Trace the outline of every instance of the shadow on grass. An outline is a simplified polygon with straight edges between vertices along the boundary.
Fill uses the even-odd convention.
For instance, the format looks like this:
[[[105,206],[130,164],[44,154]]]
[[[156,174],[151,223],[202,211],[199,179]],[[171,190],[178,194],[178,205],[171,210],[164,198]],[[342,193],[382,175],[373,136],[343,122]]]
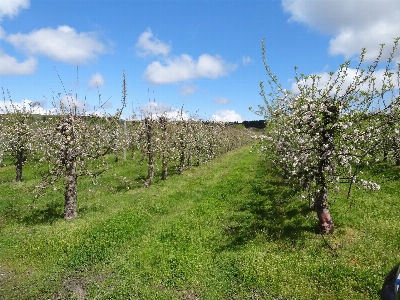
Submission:
[[[382,162],[369,168],[369,172],[374,176],[380,176],[384,175],[385,181],[396,181],[400,179],[400,166],[396,166],[392,164],[386,162]]]
[[[305,233],[317,233],[316,224],[312,224],[308,215],[313,212],[306,202],[299,201],[294,198],[296,192],[291,189],[287,184],[265,173],[269,170],[259,170],[258,174],[251,186],[248,199],[242,200],[237,207],[229,221],[230,225],[226,227],[224,232],[227,242],[220,250],[232,250],[243,246],[260,235],[269,240],[273,240],[294,247],[300,247],[304,244],[306,236]]]
[[[28,225],[47,224],[51,224],[57,220],[63,219],[64,216],[63,211],[63,205],[62,201],[51,201],[46,204],[43,208],[32,208],[25,217],[22,218],[22,222]]]

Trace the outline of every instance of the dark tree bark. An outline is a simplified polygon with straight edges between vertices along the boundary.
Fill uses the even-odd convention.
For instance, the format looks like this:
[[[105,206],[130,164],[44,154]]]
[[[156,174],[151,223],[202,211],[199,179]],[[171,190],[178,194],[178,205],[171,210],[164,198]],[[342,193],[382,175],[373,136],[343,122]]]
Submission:
[[[149,187],[152,183],[152,181],[154,177],[154,150],[152,134],[152,129],[153,131],[151,120],[150,118],[145,118],[146,137],[147,145],[148,165],[148,173],[147,180],[145,183],[145,187]]]
[[[162,167],[162,175],[161,179],[164,180],[166,180],[168,176],[168,172],[167,161],[166,159],[165,161],[163,156]]]
[[[203,153],[202,155],[202,149],[198,146],[196,146],[196,151],[197,155],[195,163],[196,166],[199,166],[201,163],[202,157]],[[198,141],[196,139],[196,145]]]
[[[22,182],[23,168],[23,166],[25,162],[27,159],[25,151],[23,149],[19,149],[16,154],[17,154],[15,158],[16,158],[15,166],[16,168],[16,181],[18,182]]]
[[[383,161],[386,162],[388,161],[388,152],[385,148],[383,151]]]
[[[395,163],[396,166],[400,166],[400,145],[393,137],[392,146],[392,153]]]
[[[163,167],[162,172],[162,178],[160,179],[165,180],[166,180],[168,176],[168,172],[167,168],[164,169]]]
[[[73,219],[77,217],[77,179],[76,164],[76,160],[71,158],[69,162],[66,164],[65,175],[66,182],[65,189],[64,219],[67,220]]]
[[[160,122],[162,133],[163,146],[162,147],[162,175],[161,179],[166,181],[168,174],[168,140],[167,125],[167,121],[166,117],[160,117]]]
[[[180,160],[179,167],[177,172],[178,174],[182,174],[185,166],[185,145],[184,147],[183,142],[180,142]]]
[[[187,123],[185,122],[183,126],[185,133],[183,132],[180,133],[179,142],[180,160],[179,167],[177,172],[178,174],[182,174],[185,167],[186,155],[186,149],[187,145],[185,139],[185,134],[187,130]]]
[[[74,116],[68,115],[61,123],[56,129],[63,135],[63,154],[62,163],[65,168],[65,189],[64,196],[65,200],[64,205],[64,219],[69,220],[73,219],[77,217],[77,180],[76,161],[76,157],[74,146],[75,139],[74,124]]]
[[[327,188],[321,188],[317,193],[317,194],[315,198],[314,208],[317,214],[319,221],[319,225],[322,233],[325,234],[329,234],[334,232],[334,223],[331,217],[330,212],[328,206],[328,192]]]
[[[191,168],[192,164],[192,151],[189,151],[187,157],[186,168],[189,169]]]
[[[319,159],[318,170],[316,180],[316,184],[319,189],[316,194],[314,202],[314,208],[317,214],[321,231],[325,234],[333,233],[334,229],[334,223],[329,212],[328,195],[328,186],[325,178],[327,168],[333,173],[331,161],[331,157],[334,150],[334,143],[335,129],[334,125],[337,121],[339,116],[337,107],[333,105],[329,105],[328,99],[326,103],[327,107],[327,111],[322,115],[323,121],[323,130],[321,133],[321,139],[319,145]]]

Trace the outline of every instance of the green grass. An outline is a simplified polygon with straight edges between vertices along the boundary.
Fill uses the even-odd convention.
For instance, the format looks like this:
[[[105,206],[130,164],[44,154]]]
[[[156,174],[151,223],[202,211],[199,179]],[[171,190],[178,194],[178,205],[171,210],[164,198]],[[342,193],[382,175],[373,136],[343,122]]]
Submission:
[[[27,165],[24,183],[15,183],[13,166],[0,167],[0,299],[118,299],[377,299],[386,273],[400,260],[400,236],[398,232],[400,205],[400,171],[398,167],[382,166],[371,171],[374,177],[383,182],[381,190],[376,192],[353,191],[351,209],[343,194],[331,195],[332,206],[331,210],[336,226],[335,234],[325,238],[334,251],[328,247],[317,230],[315,213],[308,208],[308,204],[297,199],[290,190],[271,171],[269,166],[247,146],[224,155],[213,161],[162,181],[157,179],[149,189],[142,188],[145,167],[132,160],[117,162],[113,170],[105,174],[100,181],[101,185],[94,186],[84,179],[80,180],[78,197],[79,217],[66,223],[62,218],[63,208],[62,190],[53,191],[35,202],[29,191],[35,184],[35,172]]]

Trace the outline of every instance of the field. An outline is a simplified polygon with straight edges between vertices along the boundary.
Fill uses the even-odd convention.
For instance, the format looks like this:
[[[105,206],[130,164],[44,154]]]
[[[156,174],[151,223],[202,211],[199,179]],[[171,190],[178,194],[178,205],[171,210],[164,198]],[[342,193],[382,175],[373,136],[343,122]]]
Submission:
[[[14,182],[15,170],[8,160],[0,171],[0,299],[257,299],[379,299],[380,289],[386,274],[400,259],[399,217],[400,213],[400,168],[383,164],[367,172],[382,185],[380,191],[353,190],[350,201],[346,199],[347,185],[337,194],[331,194],[331,212],[336,225],[335,233],[324,238],[319,234],[315,212],[276,176],[269,165],[248,145],[220,156],[214,160],[162,181],[158,172],[151,188],[143,188],[147,166],[131,159],[118,161],[112,170],[104,174],[96,186],[86,179],[78,181],[78,218],[67,222],[63,220],[63,190],[52,191],[35,201],[30,191],[37,182],[35,170],[28,164],[24,170],[24,182]]]

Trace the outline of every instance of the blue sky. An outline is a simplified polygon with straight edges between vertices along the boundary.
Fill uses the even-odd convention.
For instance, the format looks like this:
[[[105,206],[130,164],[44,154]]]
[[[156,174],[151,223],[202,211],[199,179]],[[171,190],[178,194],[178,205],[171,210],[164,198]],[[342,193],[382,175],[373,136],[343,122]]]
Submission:
[[[126,72],[128,95],[124,117],[129,118],[134,110],[139,118],[141,111],[166,111],[173,116],[182,106],[186,115],[221,121],[239,121],[261,119],[247,108],[263,104],[260,92],[259,82],[267,80],[261,56],[261,39],[265,38],[267,60],[273,71],[285,87],[292,88],[295,66],[299,66],[299,72],[307,74],[314,73],[323,74],[330,71],[336,71],[345,60],[357,58],[362,46],[368,49],[367,60],[373,60],[381,43],[386,43],[389,50],[395,37],[400,35],[400,0],[241,0],[166,0],[160,1],[78,0],[39,1],[31,0],[1,0],[0,8],[0,86],[9,91],[14,103],[40,102],[45,110],[51,108],[52,97],[60,93],[65,94],[57,73],[61,78],[67,92],[77,95],[76,102],[90,112],[99,106],[98,92],[109,113],[121,106],[122,86],[122,70]],[[396,53],[396,61],[400,62],[400,54]]]

